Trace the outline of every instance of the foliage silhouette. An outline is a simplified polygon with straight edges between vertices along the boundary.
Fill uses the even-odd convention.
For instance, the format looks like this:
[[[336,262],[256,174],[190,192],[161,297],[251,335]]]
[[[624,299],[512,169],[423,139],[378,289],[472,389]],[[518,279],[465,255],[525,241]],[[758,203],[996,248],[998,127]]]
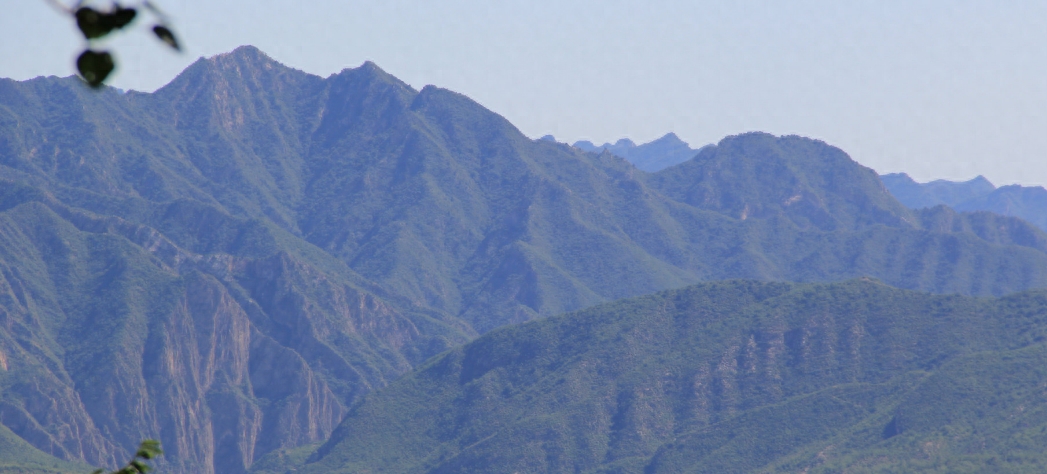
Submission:
[[[123,467],[115,471],[110,472],[109,474],[145,474],[153,469],[145,462],[163,454],[159,441],[149,439],[141,442],[141,443],[133,458]],[[106,474],[105,469],[97,469],[91,474]]]
[[[48,0],[52,5],[75,19],[78,28],[84,37],[87,44],[84,50],[78,57],[76,64],[79,75],[89,87],[96,89],[100,88],[116,67],[111,51],[94,49],[93,41],[104,38],[117,30],[121,30],[131,25],[139,15],[139,10],[147,10],[157,19],[151,30],[158,39],[176,51],[180,51],[180,45],[168,24],[166,15],[148,0],[144,0],[134,6],[123,6],[115,1],[109,10],[103,10],[84,5],[84,0],[77,0],[72,6],[68,6],[57,0]]]

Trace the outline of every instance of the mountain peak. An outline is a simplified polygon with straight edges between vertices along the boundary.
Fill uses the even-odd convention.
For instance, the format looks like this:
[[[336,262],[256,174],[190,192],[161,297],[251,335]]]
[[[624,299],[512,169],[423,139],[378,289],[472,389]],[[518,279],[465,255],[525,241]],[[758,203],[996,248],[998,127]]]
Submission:
[[[369,60],[354,68],[346,68],[328,78],[339,82],[347,81],[358,84],[367,84],[382,83],[393,86],[398,90],[409,95],[413,95],[417,92],[407,84],[385,71],[374,62]]]
[[[293,69],[273,59],[255,46],[247,45],[243,45],[238,47],[232,51],[215,55],[202,60],[213,69],[218,70],[229,70],[238,71],[245,68],[259,70],[293,70]]]
[[[897,227],[912,226],[910,213],[883,190],[883,186],[875,172],[853,161],[844,151],[820,141],[797,136],[776,136],[759,131],[724,138],[716,146],[705,149],[692,160],[658,172],[655,176],[656,187],[679,201],[744,220],[751,217],[786,216],[802,228],[817,228],[822,230],[855,229],[868,225],[881,224]]]
[[[670,132],[665,135],[651,142],[651,144],[657,143],[662,144],[662,143],[669,144],[678,144],[686,146],[689,144],[680,139],[674,132]]]
[[[978,176],[968,181],[968,183],[975,185],[984,186],[995,188],[994,184],[982,175],[978,175]]]
[[[312,78],[319,79],[318,77],[287,66],[275,60],[256,47],[245,44],[229,52],[219,54],[206,58],[201,57],[169,83],[156,92],[163,94],[205,87],[209,84],[219,84],[223,87],[261,81],[268,84],[273,78],[280,77],[284,80],[298,81]]]
[[[599,153],[606,151],[625,159],[641,170],[649,172],[656,172],[673,165],[679,164],[692,158],[697,154],[698,150],[692,149],[674,133],[671,132],[653,141],[639,145],[627,138],[618,139],[613,145],[608,143],[598,146],[589,141],[579,141],[574,143],[575,147],[586,151]]]
[[[374,62],[370,60],[367,60],[359,66],[356,70],[360,72],[378,76],[391,76]]]
[[[933,207],[939,205],[945,205],[956,208],[964,202],[991,194],[996,188],[990,181],[980,175],[967,181],[961,182],[940,179],[925,183],[919,183],[905,173],[894,173],[881,176],[881,180],[890,193],[906,206],[915,209]]]
[[[209,58],[212,60],[221,60],[227,58],[231,58],[239,60],[272,60],[268,55],[253,45],[241,45],[233,50],[225,53],[220,53]]]
[[[890,173],[881,175],[881,179],[886,181],[889,180],[894,180],[907,183],[918,184],[917,182],[906,173],[902,172],[897,173]]]

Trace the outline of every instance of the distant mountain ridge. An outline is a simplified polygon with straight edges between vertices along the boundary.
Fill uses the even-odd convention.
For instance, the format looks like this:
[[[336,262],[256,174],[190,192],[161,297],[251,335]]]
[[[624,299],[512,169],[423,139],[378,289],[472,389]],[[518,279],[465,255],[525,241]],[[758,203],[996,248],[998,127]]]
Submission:
[[[996,186],[982,176],[963,182],[959,182],[944,180],[937,180],[926,183],[919,183],[904,173],[893,173],[880,176],[881,180],[890,192],[903,204],[910,208],[916,209],[933,207],[939,205],[944,205],[955,208],[959,205],[972,199],[987,195],[996,190]]]
[[[99,465],[124,462],[140,438],[156,437],[165,444],[164,470],[173,473],[245,473],[267,455],[321,443],[359,400],[434,356],[499,327],[713,279],[828,281],[870,276],[907,289],[989,296],[1047,286],[1047,234],[1016,218],[946,209],[910,210],[893,199],[870,170],[855,163],[843,151],[817,140],[752,133],[728,137],[684,163],[650,175],[608,151],[592,153],[560,143],[530,140],[505,119],[462,95],[430,85],[417,90],[369,63],[323,78],[285,67],[251,46],[198,61],[156,93],[88,91],[75,78],[0,79],[0,368],[0,424],[47,456]]]
[[[881,176],[885,186],[901,202],[909,208],[917,209],[945,205],[960,211],[970,212],[983,211],[1021,218],[1037,226],[1041,229],[1047,230],[1047,190],[1040,186],[1028,187],[1017,185],[1006,185],[998,188],[981,176],[965,182],[938,180],[927,183],[918,183],[905,173],[894,173]]]
[[[577,141],[573,146],[589,152],[598,152],[605,150],[617,156],[624,158],[641,170],[653,173],[688,160],[696,156],[700,149],[693,149],[672,132],[648,143],[637,145],[626,137],[613,144],[607,143],[597,146],[588,141]]]

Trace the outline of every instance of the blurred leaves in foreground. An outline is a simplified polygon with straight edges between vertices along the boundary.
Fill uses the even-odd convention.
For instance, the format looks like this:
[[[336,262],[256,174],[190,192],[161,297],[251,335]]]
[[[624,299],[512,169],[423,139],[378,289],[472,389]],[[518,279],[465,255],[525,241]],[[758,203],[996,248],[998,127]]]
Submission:
[[[71,6],[64,4],[59,0],[48,0],[57,8],[73,17],[79,30],[85,38],[86,44],[84,50],[77,58],[76,65],[79,76],[92,88],[100,88],[115,69],[116,63],[110,51],[96,48],[95,41],[106,38],[112,33],[130,26],[141,16],[138,12],[143,11],[150,13],[154,20],[151,30],[158,39],[176,51],[181,51],[180,45],[170,26],[166,15],[152,2],[145,0],[133,6],[126,6],[114,1],[107,10],[86,5],[84,0],[78,0]]]
[[[143,440],[133,458],[123,467],[115,471],[110,472],[109,474],[145,474],[153,469],[145,462],[155,458],[163,454],[158,440]],[[105,469],[97,469],[91,474],[106,474]]]

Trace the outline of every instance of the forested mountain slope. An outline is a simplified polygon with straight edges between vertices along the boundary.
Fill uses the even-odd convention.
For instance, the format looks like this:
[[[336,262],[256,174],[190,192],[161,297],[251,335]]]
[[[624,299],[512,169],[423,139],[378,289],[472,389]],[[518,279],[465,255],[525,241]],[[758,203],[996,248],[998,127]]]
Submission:
[[[0,418],[3,424],[44,452],[97,465],[112,465],[125,461],[140,438],[159,437],[167,452],[165,469],[177,472],[244,471],[254,458],[274,449],[324,440],[356,397],[393,379],[427,357],[467,338],[467,330],[441,321],[435,313],[389,303],[353,283],[352,277],[318,267],[278,248],[265,257],[219,252],[197,254],[178,247],[153,229],[111,217],[100,217],[44,200],[23,203],[0,213],[0,312],[5,323],[0,329],[4,373]],[[248,233],[250,226],[223,229],[216,224],[215,231]],[[263,241],[272,237],[262,227],[253,238]]]
[[[327,444],[319,448],[296,473],[380,472],[394,473],[567,472],[640,473],[681,472],[1041,472],[1047,464],[1042,448],[1047,439],[1047,292],[1029,292],[998,299],[932,295],[895,289],[873,281],[857,280],[828,286],[734,281],[701,285],[594,307],[580,312],[497,330],[433,360],[355,406]]]
[[[278,92],[322,80],[269,62],[259,52],[248,49],[198,63],[167,88],[154,94],[91,92],[70,78],[0,83],[0,263],[3,369],[0,421],[39,450],[66,459],[111,466],[128,460],[130,452],[143,437],[160,438],[167,454],[161,461],[168,472],[241,472],[270,450],[323,441],[358,396],[399,376],[430,356],[469,339],[476,333],[455,318],[389,294],[297,235],[292,210],[298,186],[294,157],[301,157],[294,113],[285,107],[296,98]]]
[[[1021,220],[988,214],[922,213],[906,209],[868,179],[872,174],[834,147],[804,138],[749,134],[728,138],[686,163],[649,175],[610,153],[590,154],[562,144],[530,141],[505,119],[461,95],[432,86],[416,90],[369,63],[324,79],[285,67],[250,46],[198,62],[156,93],[89,91],[73,79],[0,80],[0,361],[0,422],[37,449],[63,459],[114,465],[144,436],[163,441],[168,472],[243,472],[269,452],[322,442],[360,396],[395,379],[430,357],[497,327],[716,278],[823,281],[871,275],[897,287],[993,296],[1047,285],[1047,236]]]

